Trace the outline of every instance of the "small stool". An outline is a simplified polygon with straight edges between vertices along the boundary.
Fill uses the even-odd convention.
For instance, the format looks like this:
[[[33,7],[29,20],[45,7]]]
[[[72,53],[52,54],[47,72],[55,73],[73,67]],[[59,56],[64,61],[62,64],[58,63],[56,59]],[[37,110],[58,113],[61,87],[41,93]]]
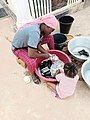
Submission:
[[[20,58],[16,57],[16,59],[17,63],[21,65],[22,67],[27,68],[27,67],[26,63],[21,60]]]

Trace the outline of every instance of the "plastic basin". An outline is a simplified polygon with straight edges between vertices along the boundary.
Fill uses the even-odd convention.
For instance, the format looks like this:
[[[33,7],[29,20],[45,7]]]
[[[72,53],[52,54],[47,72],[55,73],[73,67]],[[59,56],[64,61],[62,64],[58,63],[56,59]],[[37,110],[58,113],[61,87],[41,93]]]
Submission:
[[[82,66],[81,71],[81,73],[82,77],[88,86],[90,87],[90,59],[86,61],[85,61]]]
[[[65,35],[61,33],[57,33],[53,35],[54,39],[54,45],[56,50],[62,50],[64,45],[67,41],[67,39],[66,35]]]
[[[63,61],[64,63],[71,62],[71,60],[68,55],[61,51],[57,50],[49,50],[49,53],[52,54],[56,54],[59,58],[59,59]],[[46,58],[37,58],[36,63],[36,65],[35,72],[39,78],[43,80],[48,81],[54,82],[58,80],[51,78],[47,78],[41,75],[38,71],[38,64]]]
[[[81,62],[85,62],[83,61],[90,59],[90,41],[90,37],[84,36],[78,36],[80,37],[75,37],[71,40],[69,41],[68,46],[68,50],[75,59]],[[84,55],[80,55],[79,56],[78,51],[82,51],[80,50],[85,50],[89,55],[88,57]]]

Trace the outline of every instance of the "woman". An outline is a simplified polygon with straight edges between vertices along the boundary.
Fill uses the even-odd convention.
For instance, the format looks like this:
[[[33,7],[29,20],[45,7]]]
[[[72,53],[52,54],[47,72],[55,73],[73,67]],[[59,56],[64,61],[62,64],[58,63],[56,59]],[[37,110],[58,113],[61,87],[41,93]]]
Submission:
[[[12,44],[12,50],[15,55],[23,61],[25,62],[27,66],[29,71],[32,73],[34,72],[36,63],[36,58],[42,57],[47,58],[49,57],[48,51],[44,49],[41,45],[47,43],[49,48],[50,49],[54,49],[54,40],[52,35],[49,35],[56,29],[58,22],[54,15],[52,14],[48,14],[50,15],[43,16],[39,18],[33,22],[28,23],[26,24],[17,31],[14,37]]]

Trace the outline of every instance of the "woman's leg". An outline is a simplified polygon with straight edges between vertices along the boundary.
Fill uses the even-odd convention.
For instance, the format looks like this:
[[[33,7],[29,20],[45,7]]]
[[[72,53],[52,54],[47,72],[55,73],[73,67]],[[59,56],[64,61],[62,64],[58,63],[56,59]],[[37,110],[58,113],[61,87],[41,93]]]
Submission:
[[[32,73],[35,71],[36,61],[36,59],[32,58],[31,59],[28,55],[28,53],[27,49],[20,49],[13,51],[14,54],[24,62],[25,62],[27,66],[29,71]]]
[[[50,49],[54,49],[54,40],[53,35],[47,35],[49,36],[44,36],[42,40],[41,44],[47,44],[49,48]]]
[[[14,54],[24,62],[25,62],[27,66],[30,73],[32,73],[33,82],[37,84],[39,84],[41,81],[40,80],[34,72],[35,72],[36,60],[37,59],[31,58],[28,56],[28,52],[27,49],[19,49],[12,52],[14,53]]]

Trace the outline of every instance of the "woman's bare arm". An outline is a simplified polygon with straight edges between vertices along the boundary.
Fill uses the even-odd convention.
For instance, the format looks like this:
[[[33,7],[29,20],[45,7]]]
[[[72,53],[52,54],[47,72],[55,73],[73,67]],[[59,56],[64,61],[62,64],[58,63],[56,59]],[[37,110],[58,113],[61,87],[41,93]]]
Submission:
[[[49,56],[49,54],[47,53],[39,53],[37,49],[32,48],[28,47],[28,56],[32,58],[37,58],[41,57],[48,58]]]

